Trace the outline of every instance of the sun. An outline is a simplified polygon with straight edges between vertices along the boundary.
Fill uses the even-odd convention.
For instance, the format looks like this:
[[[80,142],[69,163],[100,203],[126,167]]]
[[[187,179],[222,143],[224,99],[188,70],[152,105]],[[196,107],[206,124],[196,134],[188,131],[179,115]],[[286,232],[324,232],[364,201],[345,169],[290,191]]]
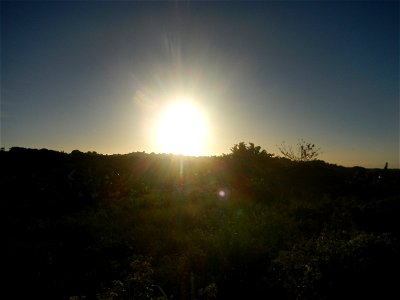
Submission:
[[[202,113],[193,103],[186,101],[180,101],[169,106],[161,116],[158,127],[158,140],[162,153],[168,153],[192,156],[198,156],[202,154],[205,140],[206,129],[206,125],[204,117]]]

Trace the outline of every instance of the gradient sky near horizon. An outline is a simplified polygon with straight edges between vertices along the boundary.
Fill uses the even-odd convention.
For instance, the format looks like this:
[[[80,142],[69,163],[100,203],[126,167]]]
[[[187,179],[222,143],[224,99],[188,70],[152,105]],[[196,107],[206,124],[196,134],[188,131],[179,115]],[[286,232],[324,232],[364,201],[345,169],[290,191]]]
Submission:
[[[139,2],[125,1],[13,2],[1,1],[1,146],[7,148],[15,146],[50,149],[68,152],[76,149],[107,154],[141,151],[160,153],[155,138],[155,125],[167,103],[175,96],[186,95],[194,100],[206,117],[208,126],[204,155],[219,155],[230,152],[230,148],[241,141],[254,143],[272,153],[279,154],[278,147],[281,143],[294,144],[300,139],[316,143],[323,152],[320,158],[328,162],[346,166],[383,167],[387,161],[390,167],[399,169],[399,5],[398,1],[321,2],[274,1],[224,2]]]

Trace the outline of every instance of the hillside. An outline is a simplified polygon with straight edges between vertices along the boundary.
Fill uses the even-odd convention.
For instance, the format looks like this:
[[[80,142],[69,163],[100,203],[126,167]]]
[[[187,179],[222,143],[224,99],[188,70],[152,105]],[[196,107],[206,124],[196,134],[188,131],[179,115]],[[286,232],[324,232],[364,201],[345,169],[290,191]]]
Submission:
[[[264,153],[243,152],[214,157],[186,157],[138,152],[124,155],[104,155],[74,151],[70,154],[49,150],[28,149],[15,147],[0,153],[1,169],[1,200],[4,229],[6,290],[16,299],[30,298],[39,299],[232,299],[254,299],[261,294],[264,299],[316,299],[369,298],[384,299],[398,290],[396,274],[400,266],[400,184],[400,169],[383,169],[347,168],[318,161],[296,162]]]

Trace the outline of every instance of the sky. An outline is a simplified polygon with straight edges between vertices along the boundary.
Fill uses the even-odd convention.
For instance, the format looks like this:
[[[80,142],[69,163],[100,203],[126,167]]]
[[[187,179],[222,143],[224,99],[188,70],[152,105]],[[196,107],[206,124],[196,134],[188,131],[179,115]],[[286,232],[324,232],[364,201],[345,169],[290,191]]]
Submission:
[[[395,1],[249,1],[245,2],[219,1],[196,2],[192,1],[147,2],[143,1],[45,1],[18,2],[1,1],[1,147],[9,148],[15,146],[70,152],[75,149],[106,154],[122,154],[140,151],[159,153],[163,152],[156,140],[159,121],[168,104],[180,97],[189,98],[204,115],[207,129],[202,154],[208,156],[226,154],[239,142],[252,142],[271,153],[279,154],[278,146],[283,143],[294,145],[301,139],[314,143],[321,149],[321,160],[340,165],[383,168],[387,161],[390,168],[399,168],[399,3]]]

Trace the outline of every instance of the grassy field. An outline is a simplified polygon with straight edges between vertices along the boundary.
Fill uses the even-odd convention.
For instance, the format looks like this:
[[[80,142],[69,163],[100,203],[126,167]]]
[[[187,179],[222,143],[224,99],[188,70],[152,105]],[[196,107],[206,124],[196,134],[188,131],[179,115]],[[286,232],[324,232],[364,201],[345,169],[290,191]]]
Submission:
[[[346,168],[321,161],[295,162],[263,153],[237,153],[216,157],[183,157],[170,155],[139,153],[111,156],[75,151],[69,154],[48,150],[12,148],[1,152],[1,201],[5,248],[5,291],[15,299],[188,299],[319,299],[367,298],[384,299],[397,291],[397,272],[400,266],[399,222],[400,200],[400,171],[391,169]]]

